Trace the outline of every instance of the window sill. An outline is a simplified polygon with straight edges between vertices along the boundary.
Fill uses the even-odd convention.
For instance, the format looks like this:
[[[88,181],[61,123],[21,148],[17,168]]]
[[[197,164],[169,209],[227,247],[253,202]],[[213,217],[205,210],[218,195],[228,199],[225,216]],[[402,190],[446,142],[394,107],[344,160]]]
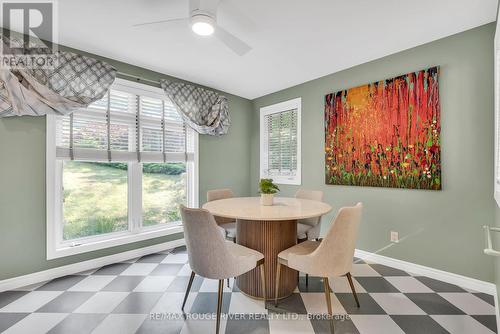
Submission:
[[[142,230],[140,233],[128,232],[120,233],[117,235],[104,239],[101,238],[97,240],[91,238],[86,242],[73,246],[68,243],[61,244],[57,247],[47,248],[47,260],[70,256],[94,251],[98,250],[132,243],[165,236],[183,232],[183,228],[182,225],[177,225],[173,226],[169,226],[159,229],[160,228]]]

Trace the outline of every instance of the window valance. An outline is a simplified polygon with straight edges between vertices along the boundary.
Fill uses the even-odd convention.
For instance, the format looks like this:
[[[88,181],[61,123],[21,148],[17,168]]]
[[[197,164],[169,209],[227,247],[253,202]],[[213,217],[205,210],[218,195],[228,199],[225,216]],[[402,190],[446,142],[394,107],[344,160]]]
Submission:
[[[54,54],[55,64],[54,68],[32,68],[20,69],[0,68],[0,117],[19,116],[27,115],[34,116],[41,116],[47,114],[68,114],[80,108],[84,108],[105,96],[114,80],[116,75],[116,69],[107,63],[88,57],[70,52],[59,51]],[[1,40],[5,48],[14,43],[23,43],[15,40],[6,41],[5,37]]]
[[[219,136],[227,133],[230,125],[230,121],[228,101],[226,97],[213,91],[182,82],[175,82],[163,79],[159,82],[169,98],[177,108],[186,123],[198,133]]]

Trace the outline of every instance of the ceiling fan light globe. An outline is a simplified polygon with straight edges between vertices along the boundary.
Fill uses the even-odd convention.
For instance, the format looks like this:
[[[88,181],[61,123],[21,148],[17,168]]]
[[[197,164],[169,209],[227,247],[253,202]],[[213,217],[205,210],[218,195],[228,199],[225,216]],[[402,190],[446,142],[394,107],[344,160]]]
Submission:
[[[191,27],[194,33],[195,33],[202,36],[208,36],[213,34],[215,30],[215,20],[212,18],[208,16],[204,15],[194,15],[191,19]]]

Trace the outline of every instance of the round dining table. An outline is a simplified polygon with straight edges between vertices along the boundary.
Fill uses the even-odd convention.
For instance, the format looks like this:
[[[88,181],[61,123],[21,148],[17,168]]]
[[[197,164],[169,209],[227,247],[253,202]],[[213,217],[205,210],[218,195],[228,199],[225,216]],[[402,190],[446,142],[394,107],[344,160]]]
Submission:
[[[260,204],[260,197],[241,197],[217,200],[205,203],[203,207],[215,216],[236,220],[236,242],[241,245],[258,251],[264,254],[265,260],[265,281],[268,299],[274,298],[276,286],[275,284],[278,253],[296,244],[297,240],[297,220],[302,219],[318,217],[326,214],[332,210],[331,206],[323,202],[304,199],[280,197],[275,197],[273,206],[265,206]],[[263,298],[262,285],[258,268],[237,277],[236,283],[241,292],[253,298]],[[287,267],[281,268],[278,298],[284,298],[292,294],[297,286],[298,272]]]

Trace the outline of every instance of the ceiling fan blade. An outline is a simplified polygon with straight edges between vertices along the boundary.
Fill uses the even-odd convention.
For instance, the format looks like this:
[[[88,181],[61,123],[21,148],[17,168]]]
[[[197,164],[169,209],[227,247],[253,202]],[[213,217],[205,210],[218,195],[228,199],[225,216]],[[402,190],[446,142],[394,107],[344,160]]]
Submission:
[[[214,35],[221,41],[229,48],[234,52],[240,56],[242,56],[249,52],[252,48],[247,44],[243,41],[221,27],[217,25]]]
[[[142,23],[131,25],[134,27],[148,27],[153,28],[158,30],[162,30],[166,29],[172,25],[174,24],[181,23],[185,23],[189,22],[189,18],[173,18],[175,19],[171,19],[156,21]]]

